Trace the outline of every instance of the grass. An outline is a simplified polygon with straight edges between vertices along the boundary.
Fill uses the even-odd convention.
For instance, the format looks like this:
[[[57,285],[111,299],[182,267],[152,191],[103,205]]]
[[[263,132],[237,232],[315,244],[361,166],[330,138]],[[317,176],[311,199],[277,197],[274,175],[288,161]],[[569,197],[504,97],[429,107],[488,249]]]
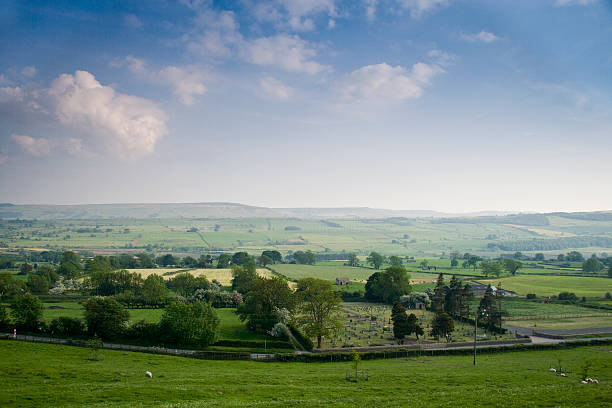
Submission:
[[[602,298],[606,292],[612,291],[612,279],[607,278],[589,277],[553,276],[519,275],[512,277],[482,280],[481,281],[485,283],[489,283],[496,286],[500,283],[502,288],[513,291],[521,295],[525,295],[529,293],[534,293],[538,296],[550,296],[557,295],[561,292],[572,292],[580,297],[584,296],[589,297],[598,297]]]
[[[479,355],[477,366],[473,367],[471,356],[457,356],[367,361],[361,362],[360,369],[368,372],[369,382],[352,383],[345,381],[345,372],[351,368],[351,363],[268,363],[241,361],[211,361],[106,350],[100,353],[105,357],[100,361],[88,361],[91,349],[8,341],[0,341],[0,384],[0,407],[40,406],[53,407],[123,407],[146,406],[183,407],[288,407],[344,407],[369,406],[454,407],[461,403],[479,407],[498,406],[513,407],[604,406],[612,403],[612,354],[609,347],[585,347],[556,351],[534,351]],[[590,376],[599,379],[599,385],[580,385],[579,368],[584,359],[593,359]],[[569,377],[560,377],[549,372],[549,367],[556,365],[559,352]],[[148,370],[154,374],[151,380],[143,373]]]
[[[592,317],[582,317],[541,319],[525,320],[505,320],[503,324],[507,325],[528,328],[542,329],[561,330],[579,329],[603,327],[612,327],[612,316],[596,316]]]
[[[127,269],[131,272],[140,274],[143,279],[145,279],[149,276],[154,274],[162,276],[166,280],[171,279],[180,273],[189,273],[195,276],[205,276],[209,281],[216,280],[220,282],[224,286],[231,286],[232,276],[232,269],[216,269],[212,268],[208,269],[169,268],[153,268],[151,269]],[[270,278],[271,274],[267,269],[257,269],[258,275]]]
[[[502,303],[502,307],[508,320],[513,317],[546,316],[579,315],[589,315],[601,313],[605,313],[607,311],[587,308],[576,305],[549,303],[541,303],[542,300],[536,301],[523,298],[513,297],[504,297]],[[481,298],[473,298],[470,310],[476,311]]]

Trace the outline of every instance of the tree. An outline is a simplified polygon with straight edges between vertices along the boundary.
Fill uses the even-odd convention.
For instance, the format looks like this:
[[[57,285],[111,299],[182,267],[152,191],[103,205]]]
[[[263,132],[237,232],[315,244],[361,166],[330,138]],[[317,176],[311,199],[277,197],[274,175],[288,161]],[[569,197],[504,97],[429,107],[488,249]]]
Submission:
[[[534,260],[537,261],[545,261],[545,257],[543,253],[536,253],[534,257]]]
[[[608,268],[608,277],[611,278],[612,278],[612,262],[611,262]]]
[[[499,277],[503,271],[502,267],[499,263],[495,262],[482,261],[481,263],[481,267],[483,275],[487,276],[492,275]]]
[[[392,310],[391,317],[393,324],[393,328],[394,338],[400,342],[400,344],[403,343],[403,340],[409,331],[408,320],[408,316],[404,307],[398,302],[394,302]]]
[[[583,262],[582,266],[582,270],[585,272],[592,273],[598,272],[604,269],[604,265],[597,259],[592,257]]]
[[[48,265],[40,265],[37,270],[36,274],[40,276],[45,278],[49,283],[49,285],[53,285],[60,280],[60,277],[52,266]]]
[[[523,254],[522,253],[517,251],[513,255],[514,259],[519,260],[523,258]]]
[[[27,284],[26,284],[30,292],[38,295],[43,294],[48,294],[49,290],[49,283],[45,277],[38,275],[34,274],[30,274],[28,277]]]
[[[165,303],[168,297],[168,290],[165,283],[163,278],[160,275],[152,274],[147,277],[144,281],[142,287],[142,293],[143,299],[145,304],[150,305],[159,305]]]
[[[22,264],[21,265],[19,274],[22,275],[26,275],[32,272],[33,270],[33,266],[30,264],[26,262],[25,262]]]
[[[402,266],[402,259],[398,256],[397,256],[394,255],[389,257],[389,263],[393,266]]]
[[[266,255],[262,255],[259,259],[259,263],[264,267],[270,264],[273,264],[274,262],[270,257]]]
[[[247,259],[251,258],[248,254],[247,252],[236,252],[232,257],[232,261],[231,259],[232,264],[239,265],[243,265],[246,261]]]
[[[42,323],[43,325],[43,306],[39,298],[30,294],[24,294],[15,298],[10,306],[11,310],[11,316],[17,328],[28,331],[37,331]]]
[[[85,271],[89,276],[95,273],[104,272],[111,272],[111,263],[107,257],[98,255],[86,261]]]
[[[381,272],[376,272],[369,277],[365,289],[365,295],[366,299],[376,302],[392,303],[400,300],[401,296],[409,294],[411,290],[410,283],[410,277],[404,267],[398,266],[392,266]]]
[[[446,337],[447,341],[450,341],[450,335],[454,330],[454,322],[450,315],[444,312],[440,312],[435,315],[432,321],[431,335],[435,337]]]
[[[424,335],[424,331],[422,327],[420,325],[418,321],[417,316],[413,313],[412,314],[408,315],[407,324],[407,335],[409,335],[414,333],[416,337],[417,341],[418,340],[420,336]]]
[[[473,295],[472,290],[470,285],[466,283],[462,289],[461,295],[460,316],[465,317],[469,317],[470,313],[470,306]]]
[[[570,262],[582,262],[584,261],[584,257],[583,256],[580,252],[576,251],[572,251],[568,253],[566,257],[566,260]]]
[[[480,263],[481,259],[481,258],[475,255],[465,254],[468,255],[467,262],[468,266],[472,266],[475,272],[479,261]]]
[[[114,299],[106,297],[92,297],[84,304],[84,315],[87,326],[88,335],[96,335],[101,338],[111,339],[117,337],[122,331],[127,324],[129,318],[129,314],[121,304]]]
[[[317,348],[321,347],[322,337],[328,336],[338,330],[342,327],[339,311],[342,301],[339,293],[335,291],[331,282],[319,279],[311,278],[299,279],[296,293],[300,302],[299,308],[300,314],[299,322],[305,334],[310,337],[316,337],[317,341]]]
[[[26,284],[22,280],[18,280],[14,278],[9,272],[4,272],[0,274],[0,298],[5,297],[9,297],[21,295],[26,292]]]
[[[352,252],[348,254],[348,265],[354,267],[358,267],[359,265],[359,260],[356,254]]]
[[[198,261],[194,258],[190,256],[186,256],[188,257],[184,257],[181,261],[183,267],[190,268],[194,268],[198,266]]]
[[[250,283],[250,289],[243,303],[238,307],[237,311],[241,320],[247,322],[247,327],[251,330],[265,333],[271,329],[278,321],[278,316],[274,311],[283,308],[290,312],[294,312],[296,305],[296,299],[294,293],[289,287],[286,281],[280,278],[276,277],[269,279],[258,277]]]
[[[452,275],[449,285],[449,288],[446,293],[445,296],[444,310],[452,316],[459,316],[462,304],[462,287],[461,282],[457,279],[455,275]]]
[[[444,278],[441,272],[438,277],[436,282],[436,286],[433,293],[431,306],[431,310],[435,312],[440,312],[445,310],[445,303],[446,295],[444,286]]]
[[[488,286],[483,297],[480,301],[477,313],[479,320],[483,320],[485,327],[490,330],[494,330],[496,327],[497,320],[501,321],[501,310],[498,310],[498,303],[493,292],[491,285]]]
[[[172,266],[178,265],[180,263],[179,259],[178,259],[171,254],[166,254],[164,255],[156,258],[155,260],[156,264],[163,267]],[[126,266],[121,266],[124,267]]]
[[[206,254],[206,255],[202,254],[199,258],[198,260],[198,264],[197,266],[201,268],[212,268],[213,264],[213,259],[211,255],[210,254]]]
[[[384,257],[380,254],[376,252],[372,251],[368,257],[366,259],[369,264],[375,269],[380,269],[380,268],[384,262]]]
[[[256,270],[254,265],[248,264],[244,266],[232,265],[232,289],[244,295],[245,295],[251,290],[251,285],[258,277]]]
[[[457,259],[456,258],[452,258],[454,259],[451,259],[450,265],[452,268],[457,267],[459,263]]]
[[[201,276],[195,277],[189,273],[182,273],[177,275],[168,281],[167,286],[178,294],[184,297],[188,297],[193,295],[197,289],[201,289],[208,290],[210,285],[205,276]]]
[[[510,258],[504,258],[503,261],[503,265],[504,269],[512,275],[514,276],[516,274],[517,270],[521,268],[523,266],[521,262]]]
[[[138,262],[138,267],[143,268],[155,268],[155,264],[151,257],[148,254],[144,253],[140,253],[136,255]]]
[[[217,268],[220,269],[228,268],[231,261],[231,256],[227,254],[220,254],[217,260]]]
[[[272,263],[278,263],[282,262],[282,256],[280,252],[275,250],[264,250],[262,253],[262,258],[264,255],[268,257],[272,260]]]
[[[557,257],[557,261],[563,262],[566,261],[566,256],[563,254],[559,254]]]
[[[298,251],[293,254],[293,258],[297,264],[305,264],[312,265],[316,262],[316,258],[313,252],[309,250],[305,251]]]
[[[65,251],[62,255],[62,259],[59,267],[57,271],[58,273],[68,279],[72,279],[79,275],[82,271],[82,267],[79,260],[77,254],[71,251]]]
[[[205,347],[216,342],[218,335],[219,319],[216,313],[210,304],[200,301],[196,301],[190,304],[186,304],[179,302],[174,302],[165,308],[160,323],[160,330],[163,336],[171,343],[181,345]]]

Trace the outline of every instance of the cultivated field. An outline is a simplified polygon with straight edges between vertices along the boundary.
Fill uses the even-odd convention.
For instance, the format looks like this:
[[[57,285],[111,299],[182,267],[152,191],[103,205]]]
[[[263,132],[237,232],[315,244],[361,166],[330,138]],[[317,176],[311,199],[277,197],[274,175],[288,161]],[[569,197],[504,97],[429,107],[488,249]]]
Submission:
[[[224,286],[231,286],[232,274],[232,269],[216,269],[212,268],[208,269],[196,269],[174,268],[156,268],[152,269],[128,269],[131,272],[140,274],[143,279],[153,274],[160,275],[166,280],[171,279],[180,273],[186,272],[191,274],[194,276],[205,276],[209,281],[216,280],[220,282]],[[270,271],[266,269],[257,269],[258,274],[263,277],[271,277],[272,275]]]
[[[422,407],[455,407],[460,400],[473,407],[503,406],[508,407],[576,406],[585,407],[609,406],[612,402],[612,354],[610,347],[586,347],[563,350],[562,363],[569,373],[566,378],[549,373],[549,367],[557,365],[558,351],[532,351],[479,355],[477,367],[472,366],[472,356],[427,357],[403,359],[364,361],[359,368],[368,372],[369,381],[356,383],[346,382],[345,373],[352,368],[350,363],[266,363],[239,361],[213,361],[104,350],[102,361],[90,361],[91,350],[82,348],[7,341],[0,341],[0,385],[0,407],[40,406],[53,407],[133,407],[137,399],[137,406],[159,406],[162,400],[165,407],[285,407],[289,406],[312,407],[399,406]],[[601,382],[597,385],[580,383],[579,370],[585,358],[593,361],[590,375]],[[152,370],[153,379],[146,378],[144,373]]]

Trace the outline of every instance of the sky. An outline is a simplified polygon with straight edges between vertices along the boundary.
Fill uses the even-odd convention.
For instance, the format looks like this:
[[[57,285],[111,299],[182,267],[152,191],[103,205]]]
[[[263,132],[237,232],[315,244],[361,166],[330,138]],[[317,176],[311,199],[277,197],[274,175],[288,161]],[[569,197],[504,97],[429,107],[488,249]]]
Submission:
[[[0,2],[0,203],[29,204],[232,202],[271,207],[356,207],[463,212],[486,210],[538,212],[612,210],[612,0],[282,0],[16,1]]]

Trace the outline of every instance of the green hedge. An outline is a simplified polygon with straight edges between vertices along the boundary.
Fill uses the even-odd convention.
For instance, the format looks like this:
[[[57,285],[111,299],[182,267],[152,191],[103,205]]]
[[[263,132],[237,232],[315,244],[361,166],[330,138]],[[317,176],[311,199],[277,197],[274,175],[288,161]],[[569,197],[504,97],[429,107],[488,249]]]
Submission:
[[[291,324],[289,324],[288,327],[291,332],[295,338],[306,350],[311,351],[314,349],[314,345],[311,340],[304,335],[298,328]]]

